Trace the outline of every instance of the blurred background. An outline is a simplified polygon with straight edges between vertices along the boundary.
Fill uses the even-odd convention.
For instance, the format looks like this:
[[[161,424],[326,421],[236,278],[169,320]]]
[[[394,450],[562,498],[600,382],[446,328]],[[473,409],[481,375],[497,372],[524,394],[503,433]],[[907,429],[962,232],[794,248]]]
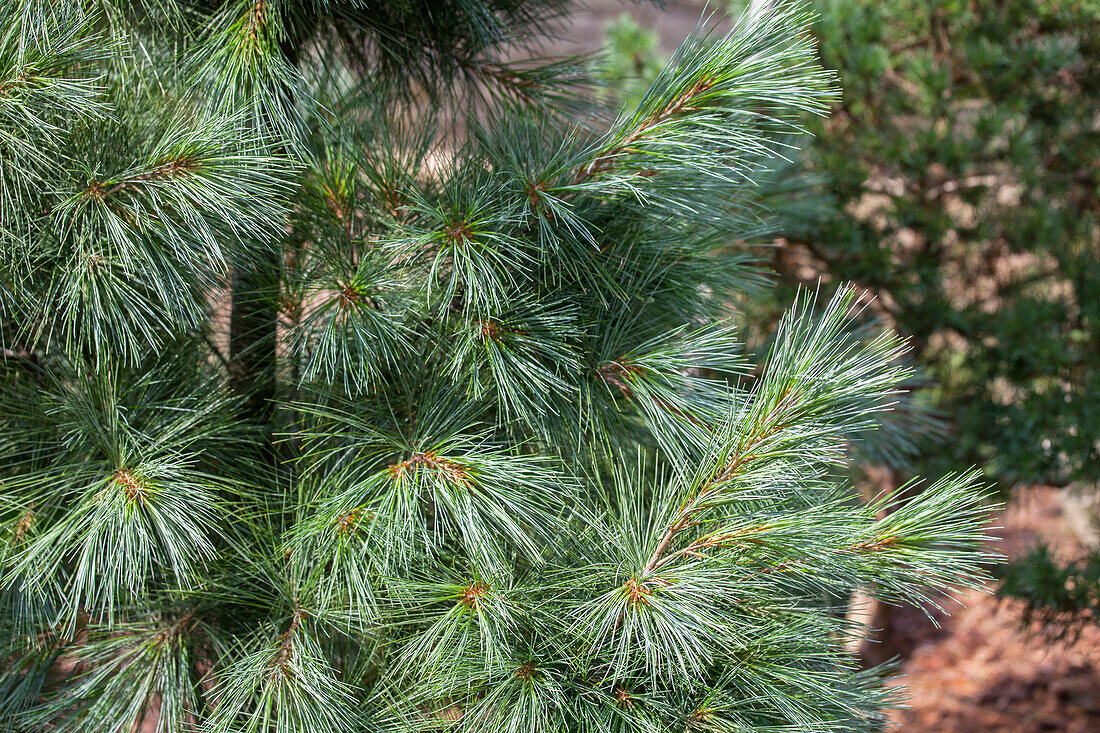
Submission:
[[[894,716],[905,733],[1100,731],[1100,555],[1096,528],[1100,491],[1100,28],[1100,2],[1090,0],[813,0],[819,19],[813,29],[825,67],[836,70],[843,97],[826,119],[806,119],[805,134],[792,133],[790,155],[759,183],[767,209],[758,239],[730,244],[731,252],[752,248],[771,281],[737,305],[749,341],[760,347],[799,285],[830,289],[849,281],[868,291],[868,320],[895,328],[908,338],[920,376],[874,446],[856,446],[860,467],[852,479],[868,496],[900,485],[914,475],[933,476],[977,464],[1006,501],[994,547],[1009,559],[988,592],[962,595],[946,609],[909,609],[853,604],[852,619],[867,625],[869,641],[855,651],[868,666],[895,658],[911,705]],[[625,103],[639,97],[688,34],[753,8],[746,0],[649,4],[591,0],[570,12],[562,37],[548,53],[596,53],[592,68],[613,80]]]

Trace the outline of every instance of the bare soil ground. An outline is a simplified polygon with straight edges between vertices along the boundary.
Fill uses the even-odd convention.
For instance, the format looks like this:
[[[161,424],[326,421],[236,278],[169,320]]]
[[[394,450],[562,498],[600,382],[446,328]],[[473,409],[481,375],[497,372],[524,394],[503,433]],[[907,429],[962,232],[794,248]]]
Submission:
[[[893,715],[902,733],[1100,733],[1100,626],[1088,625],[1075,641],[1053,641],[1036,628],[1024,628],[1021,604],[976,592],[964,595],[938,629],[916,609],[898,612],[893,640],[897,652],[903,656],[902,676],[895,683],[908,687],[910,707]],[[1023,553],[1041,539],[1069,559],[1081,551],[1069,526],[1056,490],[1039,487],[1023,493],[1001,517],[997,551],[1012,557]]]

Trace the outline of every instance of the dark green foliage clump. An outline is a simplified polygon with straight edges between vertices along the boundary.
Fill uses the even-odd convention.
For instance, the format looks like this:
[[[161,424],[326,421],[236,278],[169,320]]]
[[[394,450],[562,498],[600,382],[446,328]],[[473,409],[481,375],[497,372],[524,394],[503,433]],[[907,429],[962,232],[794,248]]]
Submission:
[[[858,585],[889,601],[927,601],[982,581],[982,495],[973,473],[948,474],[892,515],[856,501],[840,476],[850,444],[874,428],[908,374],[899,337],[855,328],[857,295],[798,296],[754,371],[731,324],[731,301],[759,279],[733,244],[762,227],[758,183],[804,114],[822,112],[835,97],[832,78],[817,65],[804,10],[788,2],[739,20],[730,34],[690,37],[635,102],[618,109],[579,58],[516,63],[520,42],[546,30],[559,2],[70,2],[0,0],[0,257],[0,726],[13,731],[377,731],[876,731],[892,698],[843,651],[852,631],[835,608]]]
[[[1084,625],[1100,618],[1100,556],[1093,554],[1082,560],[1068,563],[1059,562],[1047,546],[1038,546],[1017,561],[1006,566],[1000,571],[1001,585],[998,591],[999,596],[1024,600],[1024,617],[1026,623],[1036,622],[1044,633],[1060,639],[1075,638]]]
[[[922,467],[980,464],[989,476],[1007,484],[1038,481],[1055,485],[1100,479],[1100,411],[1093,409],[1100,394],[1100,269],[1095,265],[1100,254],[1100,135],[1094,121],[1100,101],[1100,9],[1088,2],[873,2],[832,0],[823,4],[816,30],[825,67],[838,69],[845,99],[826,121],[809,123],[818,136],[807,149],[806,165],[823,176],[823,194],[834,202],[835,215],[820,217],[812,227],[794,226],[773,261],[791,283],[823,273],[837,282],[855,282],[878,295],[878,311],[909,338],[916,358],[935,383],[932,396],[951,426],[951,439],[929,450]]]

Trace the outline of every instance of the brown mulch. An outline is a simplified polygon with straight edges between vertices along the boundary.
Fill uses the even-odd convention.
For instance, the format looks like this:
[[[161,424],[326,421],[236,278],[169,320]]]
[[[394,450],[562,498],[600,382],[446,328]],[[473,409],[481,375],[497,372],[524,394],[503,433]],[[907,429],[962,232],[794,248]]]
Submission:
[[[1036,627],[1024,628],[1021,604],[973,591],[960,597],[961,606],[951,605],[951,617],[940,618],[938,630],[919,610],[899,610],[890,644],[904,659],[900,678],[894,683],[908,687],[908,708],[894,713],[897,730],[907,733],[1100,733],[1100,625],[1087,625],[1076,640],[1056,641]],[[1025,492],[1001,518],[997,551],[1011,557],[1021,554],[1038,540],[1047,542],[1066,559],[1082,552],[1063,515],[1056,490],[1039,487]]]

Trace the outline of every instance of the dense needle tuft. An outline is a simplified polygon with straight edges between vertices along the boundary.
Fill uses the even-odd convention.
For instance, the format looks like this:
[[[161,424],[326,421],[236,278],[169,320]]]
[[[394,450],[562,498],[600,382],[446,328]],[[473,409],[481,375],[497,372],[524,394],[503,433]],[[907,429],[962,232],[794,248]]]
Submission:
[[[144,503],[145,495],[145,484],[140,478],[127,469],[119,469],[112,477],[114,484],[122,489],[123,494],[128,502],[140,504]]]
[[[480,581],[476,581],[471,583],[464,588],[459,602],[467,607],[472,608],[479,606],[487,595],[489,591],[488,585]]]

